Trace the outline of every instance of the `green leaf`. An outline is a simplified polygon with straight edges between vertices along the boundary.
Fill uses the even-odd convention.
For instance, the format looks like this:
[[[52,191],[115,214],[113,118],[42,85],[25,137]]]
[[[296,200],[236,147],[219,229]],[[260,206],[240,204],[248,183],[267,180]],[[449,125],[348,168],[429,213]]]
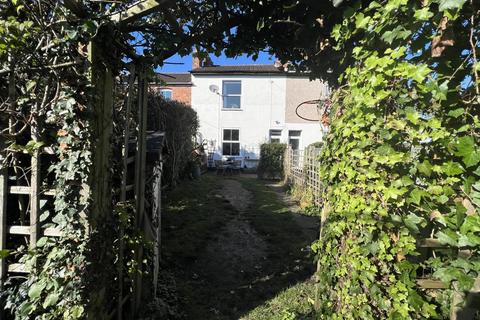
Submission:
[[[454,176],[462,173],[465,171],[461,165],[459,163],[451,161],[448,161],[442,165],[442,171],[449,176]]]
[[[0,250],[0,259],[5,259],[10,254],[10,250],[2,249],[4,250]]]
[[[429,161],[425,160],[423,162],[417,165],[417,167],[418,171],[428,177],[430,177],[432,172],[432,166]]]
[[[461,9],[466,1],[467,0],[440,0],[439,11],[443,11],[451,9]]]
[[[465,113],[465,109],[463,108],[459,108],[452,110],[448,112],[448,116],[450,116],[454,118],[457,118]]]
[[[45,309],[48,308],[48,307],[56,304],[59,298],[59,295],[55,293],[50,293],[46,298],[43,304],[43,308]]]
[[[42,292],[46,285],[47,284],[43,281],[38,281],[40,282],[36,282],[31,285],[29,290],[28,292],[28,296],[33,299],[39,298]]]
[[[433,15],[433,13],[429,11],[429,9],[428,7],[424,7],[424,8],[415,11],[414,17],[418,20],[422,21],[426,21],[430,19]]]
[[[450,230],[445,230],[437,233],[437,237],[439,241],[443,244],[446,244],[457,247],[458,238],[457,234],[454,231]]]
[[[37,242],[36,246],[38,247],[42,247],[45,246],[46,242],[47,244],[48,238],[46,237],[41,237]]]
[[[410,193],[410,195],[407,201],[409,203],[413,203],[419,205],[421,201],[422,197],[423,197],[428,194],[423,190],[416,188],[417,189],[413,189]]]
[[[417,233],[419,232],[419,225],[420,227],[422,223],[425,222],[425,219],[416,215],[412,213],[411,212],[408,216],[403,219],[405,224],[407,228],[411,230],[412,232]]]
[[[464,136],[459,138],[456,147],[458,151],[454,155],[460,156],[467,167],[474,166],[480,162],[480,153],[476,149],[476,145],[473,137],[469,136]]]
[[[84,312],[84,310],[83,306],[77,305],[73,307],[72,308],[70,311],[72,318],[73,319],[80,319],[82,316]]]

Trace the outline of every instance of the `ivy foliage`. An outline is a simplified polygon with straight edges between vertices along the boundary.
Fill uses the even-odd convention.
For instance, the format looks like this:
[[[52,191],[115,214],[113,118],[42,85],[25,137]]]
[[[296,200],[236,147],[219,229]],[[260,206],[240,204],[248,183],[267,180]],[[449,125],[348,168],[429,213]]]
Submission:
[[[325,180],[322,235],[314,247],[318,253],[318,275],[319,319],[400,319],[449,318],[452,289],[466,291],[471,289],[480,272],[480,153],[479,142],[480,138],[479,51],[479,2],[472,1],[427,0],[423,1],[387,0],[358,3],[345,11],[343,22],[334,27],[332,35],[336,41],[336,50],[341,50],[355,38],[352,60],[340,78],[341,87],[335,93],[331,115],[333,122],[321,155],[321,175]],[[443,291],[425,290],[417,286],[416,279],[422,277],[441,280],[449,289]],[[421,238],[437,238],[447,249],[438,249],[429,255],[417,245]]]
[[[262,178],[274,179],[283,178],[284,170],[284,159],[286,147],[286,144],[278,143],[265,143],[260,146],[260,159],[259,164],[257,170],[257,174],[259,178],[264,179]]]

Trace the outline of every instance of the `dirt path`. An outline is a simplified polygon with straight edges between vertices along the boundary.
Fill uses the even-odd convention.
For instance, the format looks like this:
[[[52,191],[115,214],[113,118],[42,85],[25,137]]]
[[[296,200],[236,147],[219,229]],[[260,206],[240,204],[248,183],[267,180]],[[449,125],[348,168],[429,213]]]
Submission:
[[[204,176],[202,181],[185,186],[174,193],[168,205],[164,225],[166,226],[164,243],[165,267],[172,271],[180,301],[177,311],[170,311],[171,315],[162,317],[166,319],[190,319],[194,320],[225,319],[239,319],[292,285],[310,278],[313,273],[313,265],[308,246],[316,238],[309,229],[313,226],[298,222],[297,214],[290,213],[290,208],[279,196],[278,191],[267,187],[257,180],[241,178],[231,179],[213,176]]]

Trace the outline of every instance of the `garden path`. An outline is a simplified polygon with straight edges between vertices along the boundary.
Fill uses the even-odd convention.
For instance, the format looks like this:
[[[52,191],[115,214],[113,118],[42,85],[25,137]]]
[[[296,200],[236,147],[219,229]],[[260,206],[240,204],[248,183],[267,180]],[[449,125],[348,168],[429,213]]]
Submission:
[[[170,305],[167,318],[163,314],[163,319],[190,319],[195,320],[222,319],[282,319],[285,313],[292,309],[299,314],[307,315],[311,310],[307,297],[313,299],[312,278],[314,267],[309,246],[316,238],[318,227],[317,218],[302,216],[297,213],[292,213],[293,205],[282,198],[280,189],[255,179],[240,177],[226,178],[207,174],[198,181],[186,183],[170,194],[166,210],[164,240],[165,269],[171,271],[172,279],[169,285],[175,287],[174,306]],[[278,298],[289,294],[289,290],[293,290],[288,307],[279,301],[286,298]]]

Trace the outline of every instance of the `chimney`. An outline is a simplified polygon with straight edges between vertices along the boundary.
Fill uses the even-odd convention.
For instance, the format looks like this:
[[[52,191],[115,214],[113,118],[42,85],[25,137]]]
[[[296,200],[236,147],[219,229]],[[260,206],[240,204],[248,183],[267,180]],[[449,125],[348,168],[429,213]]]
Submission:
[[[192,70],[196,69],[201,67],[201,65],[199,57],[195,55],[195,52],[194,55],[192,57]]]
[[[192,70],[196,69],[196,68],[213,66],[213,63],[209,56],[207,56],[204,58],[200,58],[194,53],[192,57]]]
[[[284,66],[280,60],[278,59],[276,59],[274,63],[274,66],[280,70],[284,71],[282,70],[284,70]]]

